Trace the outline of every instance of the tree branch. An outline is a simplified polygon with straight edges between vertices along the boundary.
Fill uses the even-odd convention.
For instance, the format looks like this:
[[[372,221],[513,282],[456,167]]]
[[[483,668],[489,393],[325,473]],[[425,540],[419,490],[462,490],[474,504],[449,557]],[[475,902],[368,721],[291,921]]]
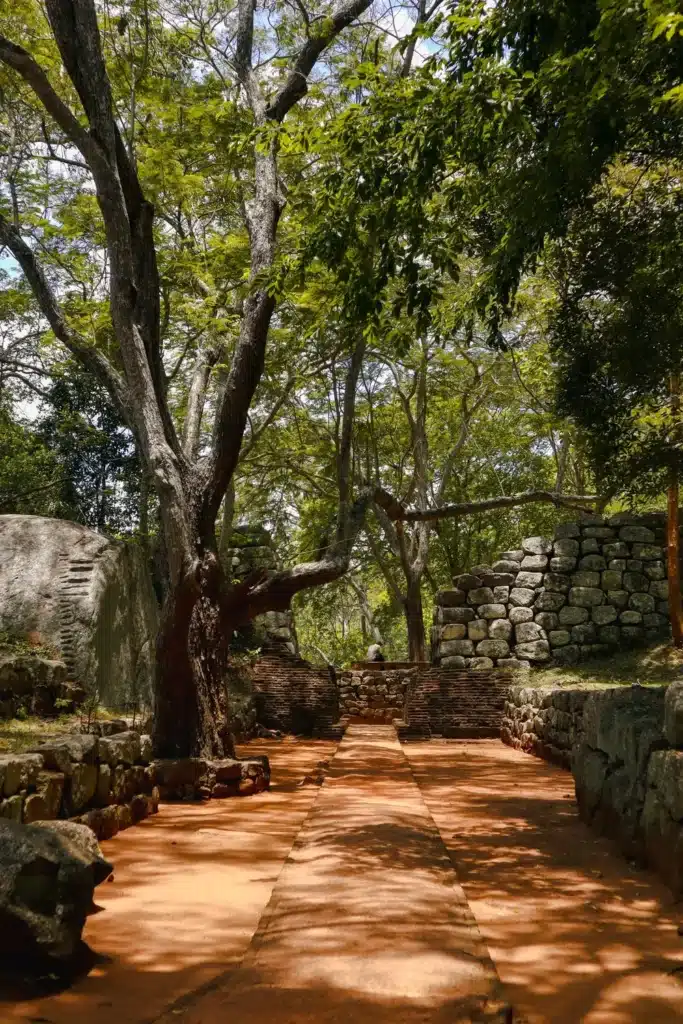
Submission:
[[[535,503],[550,503],[559,508],[565,508],[585,512],[593,512],[592,506],[599,499],[594,495],[562,495],[548,491],[530,491],[515,495],[499,497],[470,502],[447,505],[440,508],[421,510],[407,510],[388,492],[379,487],[374,490],[374,501],[385,509],[391,519],[406,522],[423,522],[457,517],[497,509],[507,509]]]

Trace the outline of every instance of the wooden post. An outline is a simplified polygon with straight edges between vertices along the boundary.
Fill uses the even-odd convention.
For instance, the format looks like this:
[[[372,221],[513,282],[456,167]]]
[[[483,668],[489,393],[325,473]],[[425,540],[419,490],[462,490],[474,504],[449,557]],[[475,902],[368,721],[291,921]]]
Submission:
[[[673,647],[683,647],[683,606],[681,597],[679,513],[679,476],[677,464],[672,464],[669,480],[667,526],[668,594],[669,612],[672,630]],[[671,376],[670,392],[674,442],[677,438],[680,418],[680,377],[678,373]]]

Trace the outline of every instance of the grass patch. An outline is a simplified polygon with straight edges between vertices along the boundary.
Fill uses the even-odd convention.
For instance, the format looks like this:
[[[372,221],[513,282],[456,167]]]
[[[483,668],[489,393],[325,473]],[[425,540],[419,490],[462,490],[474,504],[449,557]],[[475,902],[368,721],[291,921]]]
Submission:
[[[683,651],[674,648],[666,643],[651,648],[629,651],[623,651],[580,665],[569,667],[555,667],[534,671],[528,675],[522,685],[545,687],[601,688],[633,685],[635,683],[646,686],[659,686],[666,685],[683,677]]]
[[[24,752],[39,744],[64,734],[81,732],[81,727],[87,717],[78,713],[47,719],[31,715],[23,719],[0,719],[0,754]],[[104,719],[121,718],[121,712],[100,707],[92,719],[93,722]]]

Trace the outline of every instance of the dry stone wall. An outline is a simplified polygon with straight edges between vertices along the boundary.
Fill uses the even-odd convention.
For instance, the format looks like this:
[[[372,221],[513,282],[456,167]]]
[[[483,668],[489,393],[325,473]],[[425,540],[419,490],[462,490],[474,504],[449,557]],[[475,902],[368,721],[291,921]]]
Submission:
[[[394,665],[385,663],[380,667],[369,665],[360,665],[342,673],[338,676],[340,714],[351,719],[362,719],[372,721],[391,722],[395,719],[404,719],[406,695],[410,682],[415,680],[418,672],[418,665]]]
[[[683,895],[683,682],[664,687],[622,687],[595,691],[554,688],[511,687],[506,706],[501,735],[503,742],[567,768],[573,773],[580,817],[597,831],[616,840],[625,855],[654,869],[677,895]]]
[[[453,579],[454,588],[437,594],[432,635],[432,659],[443,667],[476,670],[527,668],[547,664],[572,664],[620,647],[655,641],[669,634],[663,516],[622,514],[611,517],[586,516],[579,522],[559,524],[553,538],[533,537],[525,539],[519,549],[504,552],[492,565],[479,565]]]

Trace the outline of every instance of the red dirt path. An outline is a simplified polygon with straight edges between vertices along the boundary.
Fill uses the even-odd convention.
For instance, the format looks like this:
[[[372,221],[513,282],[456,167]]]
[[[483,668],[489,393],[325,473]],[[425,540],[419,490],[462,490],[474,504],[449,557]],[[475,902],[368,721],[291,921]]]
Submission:
[[[162,1024],[177,1020],[184,1024],[309,1023],[322,1019],[336,1024],[429,1021],[453,1024],[448,1004],[430,1006],[421,1017],[411,995],[422,975],[433,993],[456,938],[426,897],[451,871],[444,847],[441,866],[428,837],[429,814],[418,810],[403,768],[361,742],[337,763],[323,788],[296,785],[321,759],[331,757],[335,744],[286,742],[249,745],[247,751],[271,756],[274,782],[271,793],[201,805],[164,806],[159,815],[102,845],[116,866],[115,883],[102,885],[95,896],[102,910],[89,919],[84,937],[101,959],[92,972],[60,995],[19,1003],[0,998],[0,1024]],[[683,909],[650,873],[633,870],[608,841],[597,838],[577,820],[571,775],[494,741],[434,741],[403,746],[425,802],[435,821],[518,1020],[537,1024],[668,1024],[683,1018],[683,940],[677,933]],[[288,991],[286,950],[290,948],[293,976],[308,985],[316,999],[303,1006],[282,995]],[[379,800],[386,822],[363,822],[365,795]],[[346,944],[344,963],[325,963],[325,947],[335,955]],[[381,862],[389,872],[385,889],[371,875]],[[269,984],[270,957],[279,957],[277,985]],[[345,817],[345,801],[351,796],[355,824]],[[343,871],[331,873],[330,845]],[[301,907],[320,916],[317,921],[297,916]],[[371,960],[365,958],[367,935],[373,940]],[[280,873],[298,835],[289,866]],[[433,958],[419,966],[428,946]],[[454,929],[466,922],[457,912]]]

